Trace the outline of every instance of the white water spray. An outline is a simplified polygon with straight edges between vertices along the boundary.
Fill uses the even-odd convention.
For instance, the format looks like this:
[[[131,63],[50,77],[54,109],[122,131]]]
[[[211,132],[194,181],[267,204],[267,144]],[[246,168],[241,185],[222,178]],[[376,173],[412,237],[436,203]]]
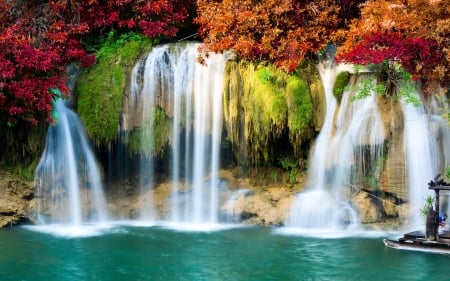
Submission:
[[[374,165],[382,156],[384,136],[384,132],[374,95],[370,97],[360,100],[351,101],[350,96],[357,89],[358,81],[354,83],[354,88],[344,92],[339,108],[331,90],[338,72],[343,70],[348,66],[321,64],[319,70],[325,90],[327,109],[322,129],[316,141],[310,162],[307,190],[297,195],[287,222],[287,226],[299,228],[330,231],[342,229],[359,222],[358,215],[345,197],[354,181],[359,181],[358,177],[366,177],[375,171],[367,171],[366,166]]]
[[[169,116],[171,120],[171,131],[170,144],[172,151],[170,170],[172,185],[172,190],[170,198],[170,221],[197,224],[214,224],[218,222],[219,196],[219,182],[218,178],[220,146],[222,130],[222,105],[223,77],[226,59],[223,55],[210,54],[205,65],[197,63],[199,44],[193,43],[186,44],[170,44],[154,47],[147,57],[144,65],[137,65],[134,71],[136,95],[132,100],[143,99],[142,112],[142,127],[146,124],[150,129],[149,135],[154,135],[154,128],[159,125],[153,123],[152,115],[156,106],[162,108]],[[152,208],[151,204],[141,206],[142,214]],[[153,166],[146,170],[140,170],[145,174],[153,173]],[[142,90],[140,90],[138,79],[142,79]],[[139,71],[143,72],[142,78],[138,76]]]
[[[404,136],[404,151],[406,160],[406,164],[410,204],[410,215],[411,221],[409,225],[414,229],[423,228],[423,218],[420,211],[425,202],[425,198],[429,195],[434,197],[434,191],[428,189],[427,183],[435,177],[438,173],[442,173],[444,169],[450,162],[449,153],[450,147],[449,128],[442,116],[437,114],[438,109],[432,105],[436,102],[434,97],[431,97],[431,105],[427,111],[424,102],[418,106],[402,103],[405,121]],[[448,210],[439,210],[448,214]],[[419,93],[413,93],[418,97]]]
[[[99,171],[93,154],[90,147],[82,125],[76,114],[64,104],[64,100],[58,100],[55,109],[60,115],[56,125],[49,128],[44,152],[36,171],[38,219],[42,219],[39,223],[57,223],[78,226],[85,222],[98,222],[107,220],[106,205]]]

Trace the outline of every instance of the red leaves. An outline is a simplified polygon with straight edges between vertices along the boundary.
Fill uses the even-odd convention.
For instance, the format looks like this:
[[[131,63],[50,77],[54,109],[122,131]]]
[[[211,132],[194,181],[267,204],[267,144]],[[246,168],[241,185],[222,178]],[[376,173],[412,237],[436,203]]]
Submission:
[[[409,38],[399,33],[375,33],[364,37],[348,52],[340,54],[336,57],[336,61],[341,62],[345,62],[363,65],[372,64],[379,64],[386,60],[394,60],[400,63],[408,72],[419,78],[423,73],[423,67],[435,65],[440,62],[443,56],[437,47],[437,43],[431,40],[419,37]]]
[[[15,73],[15,68],[13,64],[10,60],[5,59],[3,54],[0,54],[0,81],[1,81],[6,78],[10,78],[14,77]],[[0,87],[0,91],[1,89],[3,87]]]
[[[80,65],[85,68],[92,66],[96,61],[96,56],[92,54],[88,54],[90,55],[86,55],[80,58]]]
[[[90,32],[105,33],[112,29],[121,30],[127,29],[140,31],[150,37],[167,36],[174,36],[178,30],[177,25],[188,17],[188,8],[194,6],[192,0],[185,1],[179,0],[151,0],[147,1],[137,0],[85,0],[63,1],[50,0],[48,1],[0,1],[0,122],[7,121],[13,123],[21,119],[36,125],[43,115],[50,119],[52,95],[49,91],[50,88],[59,88],[63,93],[67,93],[65,67],[71,62],[79,62],[82,67],[88,67],[95,63],[95,55],[88,54],[81,43],[82,37]]]

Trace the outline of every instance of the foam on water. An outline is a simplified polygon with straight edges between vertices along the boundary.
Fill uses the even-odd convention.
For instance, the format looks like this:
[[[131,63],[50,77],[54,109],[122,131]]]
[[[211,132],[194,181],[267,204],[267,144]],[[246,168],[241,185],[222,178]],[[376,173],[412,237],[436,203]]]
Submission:
[[[23,227],[27,229],[33,231],[51,235],[56,237],[69,238],[80,238],[98,236],[105,234],[110,232],[114,225],[108,224],[93,224],[79,225],[57,224],[49,224],[47,225],[25,226]]]

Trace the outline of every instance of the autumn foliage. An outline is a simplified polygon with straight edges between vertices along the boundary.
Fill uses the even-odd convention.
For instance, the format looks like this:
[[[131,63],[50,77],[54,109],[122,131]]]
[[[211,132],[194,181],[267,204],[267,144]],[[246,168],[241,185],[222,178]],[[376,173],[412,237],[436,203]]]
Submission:
[[[12,125],[21,120],[35,125],[42,120],[50,120],[51,102],[55,95],[48,89],[57,88],[67,95],[65,66],[74,62],[83,68],[95,64],[95,55],[87,53],[86,45],[111,31],[135,31],[150,37],[176,37],[180,24],[197,27],[206,50],[218,52],[232,49],[238,57],[249,60],[266,60],[287,71],[294,71],[305,58],[312,57],[331,43],[338,46],[337,60],[357,64],[370,64],[382,62],[386,60],[398,62],[417,79],[425,81],[428,86],[439,84],[443,87],[450,79],[450,0],[396,0],[392,1],[378,0],[321,0],[317,1],[267,0],[145,0],[0,0],[0,123]]]
[[[177,25],[188,16],[187,9],[191,3],[186,1],[152,0],[148,1],[130,0],[66,0],[56,1],[18,0],[12,1],[0,0],[0,122],[12,125],[21,120],[34,124],[43,119],[50,121],[51,102],[55,95],[48,89],[55,88],[59,89],[65,94],[69,93],[66,84],[67,80],[65,68],[69,63],[76,62],[82,67],[87,67],[95,63],[95,56],[86,52],[84,41],[88,35],[100,36],[112,29],[138,31],[150,37],[166,36],[171,37],[176,35],[178,29]]]
[[[279,67],[288,71],[293,71],[304,58],[316,53],[323,48],[342,32],[346,25],[346,21],[357,15],[356,5],[363,1],[336,1],[332,0],[310,1],[290,1],[264,0],[260,1],[246,0],[226,0],[220,1],[198,0],[198,16],[196,21],[200,26],[200,34],[209,49],[216,52],[232,49],[239,57],[249,60],[268,60],[274,62]]]
[[[450,78],[450,0],[424,0],[390,1],[376,0],[378,1],[369,1],[361,7],[361,17],[353,22],[346,35],[346,40],[339,49],[337,60],[347,62],[366,65],[366,64],[379,63],[384,60],[396,61],[402,65],[414,78],[423,80],[428,87],[426,89],[430,92],[434,89],[437,83],[444,87]]]

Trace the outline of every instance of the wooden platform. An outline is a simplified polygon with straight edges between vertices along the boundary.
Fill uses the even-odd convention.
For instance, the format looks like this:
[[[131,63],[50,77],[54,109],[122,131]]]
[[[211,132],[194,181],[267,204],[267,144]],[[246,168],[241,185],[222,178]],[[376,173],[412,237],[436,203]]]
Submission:
[[[439,240],[433,241],[425,239],[424,231],[415,231],[413,232],[407,233],[402,237],[397,240],[393,240],[385,239],[383,241],[386,246],[390,248],[398,249],[403,250],[410,250],[431,252],[438,253],[446,254],[450,254],[450,231],[445,231],[439,232]]]
[[[428,188],[435,191],[434,203],[435,202],[434,210],[432,206],[428,206],[428,213],[426,221],[426,225],[427,229],[432,230],[434,240],[425,239],[425,235],[424,231],[416,231],[404,234],[405,235],[397,240],[392,240],[384,239],[384,244],[388,247],[396,249],[400,249],[431,252],[438,253],[450,254],[450,233],[448,229],[437,231],[440,229],[438,225],[438,217],[440,209],[440,191],[450,191],[450,184],[441,179],[441,174],[437,174],[435,178],[428,183]]]

